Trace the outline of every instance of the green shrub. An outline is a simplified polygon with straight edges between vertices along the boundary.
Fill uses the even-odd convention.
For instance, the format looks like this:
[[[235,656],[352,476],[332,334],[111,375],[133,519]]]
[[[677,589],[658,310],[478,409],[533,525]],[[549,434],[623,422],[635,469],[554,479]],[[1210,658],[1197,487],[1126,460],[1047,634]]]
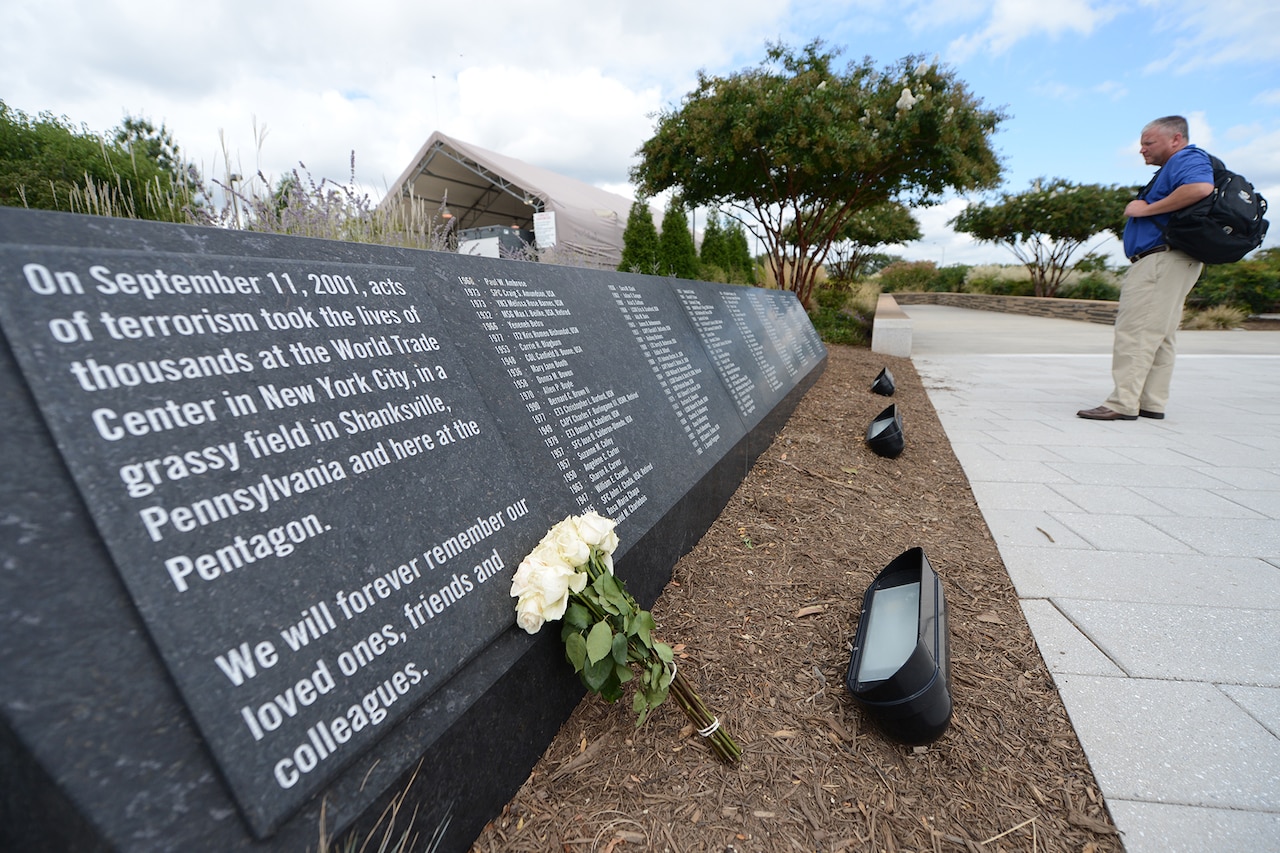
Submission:
[[[926,288],[930,291],[937,292],[949,292],[954,293],[963,292],[966,278],[971,268],[966,265],[953,265],[938,269],[933,279]]]
[[[1028,278],[1024,280],[1020,280],[987,275],[988,276],[970,276],[965,283],[965,292],[996,295],[1029,296],[1035,296],[1034,283]]]
[[[815,289],[810,312],[810,318],[821,339],[826,343],[865,346],[869,344],[871,328],[879,289],[873,286],[863,286],[853,290],[846,284],[827,282]]]
[[[181,152],[165,127],[156,128],[144,119],[126,117],[122,125],[108,134],[98,134],[45,111],[34,118],[0,100],[0,205],[177,222],[181,222],[198,213],[201,206],[199,177],[194,167],[183,162]]]
[[[937,273],[936,263],[930,261],[900,261],[891,264],[880,271],[875,279],[883,292],[917,292],[927,290]]]
[[[849,298],[851,294],[850,288],[847,284],[833,280],[828,280],[815,289],[814,296],[814,302],[821,308],[833,310],[840,310]]]
[[[1097,273],[1088,273],[1075,282],[1060,289],[1057,295],[1061,298],[1099,300],[1115,301],[1119,299],[1120,288],[1110,280],[1109,275]]]
[[[1273,312],[1280,308],[1280,249],[1270,248],[1257,253],[1254,257],[1232,264],[1208,266],[1187,299],[1187,306],[1198,309],[1219,305],[1243,306],[1255,314]]]

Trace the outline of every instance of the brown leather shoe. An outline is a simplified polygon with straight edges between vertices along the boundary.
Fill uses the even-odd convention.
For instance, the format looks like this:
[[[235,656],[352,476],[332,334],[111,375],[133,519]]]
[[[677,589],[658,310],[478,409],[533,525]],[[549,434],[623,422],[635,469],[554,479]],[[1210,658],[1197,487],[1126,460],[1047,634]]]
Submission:
[[[1109,421],[1114,420],[1123,420],[1130,421],[1137,420],[1138,415],[1125,415],[1115,411],[1105,406],[1099,406],[1095,408],[1077,411],[1077,416],[1084,419]]]
[[[1140,409],[1139,414],[1140,417],[1155,419],[1165,419],[1165,413],[1151,410]]]

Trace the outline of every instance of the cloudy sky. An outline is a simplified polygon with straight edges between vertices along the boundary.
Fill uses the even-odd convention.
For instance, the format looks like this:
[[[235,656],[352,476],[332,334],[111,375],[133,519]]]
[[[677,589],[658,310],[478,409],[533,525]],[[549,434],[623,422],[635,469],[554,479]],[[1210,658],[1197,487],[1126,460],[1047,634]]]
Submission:
[[[1179,112],[1192,120],[1192,137],[1280,203],[1280,3],[1252,0],[860,0],[845,2],[765,0],[564,0],[471,2],[222,0],[196,4],[140,0],[6,0],[0,12],[0,100],[29,114],[49,111],[100,132],[116,127],[127,114],[164,124],[207,177],[223,177],[225,151],[235,172],[278,176],[302,163],[314,178],[348,179],[353,151],[357,182],[377,198],[398,177],[433,130],[631,196],[626,176],[640,144],[652,134],[655,111],[674,106],[693,86],[699,69],[722,75],[759,63],[770,40],[800,46],[818,36],[853,60],[868,56],[883,66],[905,55],[940,55],[987,105],[1010,115],[993,141],[1006,167],[1006,190],[1021,191],[1038,175],[1088,183],[1144,184],[1151,171],[1136,153],[1140,127],[1151,118]],[[957,198],[918,213],[926,235],[902,254],[947,263],[1012,262],[1005,250],[975,244],[945,227],[966,201]],[[1267,245],[1280,245],[1279,225]]]

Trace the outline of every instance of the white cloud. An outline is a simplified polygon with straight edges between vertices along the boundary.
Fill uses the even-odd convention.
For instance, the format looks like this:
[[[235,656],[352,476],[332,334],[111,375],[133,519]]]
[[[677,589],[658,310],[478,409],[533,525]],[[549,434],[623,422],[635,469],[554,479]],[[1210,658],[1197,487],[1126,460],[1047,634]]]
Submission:
[[[1101,96],[1113,101],[1121,100],[1128,95],[1127,87],[1116,81],[1104,81],[1104,82],[1088,86],[1058,82],[1051,82],[1036,84],[1030,87],[1031,92],[1046,99],[1064,102],[1073,102],[1083,97],[1093,95]]]
[[[1247,177],[1263,195],[1280,203],[1280,129],[1253,134],[1244,144],[1231,148],[1224,148],[1221,152],[1215,151],[1231,169]]]
[[[960,264],[1012,263],[1017,261],[1009,251],[993,244],[980,243],[968,235],[954,231],[948,223],[967,207],[970,200],[956,197],[934,206],[913,209],[912,213],[920,224],[922,239],[897,247],[887,247],[884,251],[893,254],[900,254],[908,260],[933,260],[939,267]]]
[[[1195,111],[1187,115],[1189,141],[1202,148],[1211,148],[1214,143],[1214,134],[1204,111]]]
[[[532,71],[504,66],[470,69],[459,76],[460,100],[456,136],[592,184],[625,175],[633,162],[636,149],[652,132],[651,114],[662,105],[657,87],[632,92],[619,80],[607,77],[594,68],[569,73],[546,70]]]
[[[425,4],[408,0],[368,0],[356,7],[330,0],[311,2],[303,14],[292,5],[233,0],[182,9],[158,0],[105,0],[94,5],[65,0],[11,0],[0,8],[0,94],[10,106],[32,113],[48,109],[101,132],[115,127],[127,113],[166,124],[192,160],[216,177],[221,175],[219,131],[223,131],[239,170],[279,175],[303,161],[314,176],[346,181],[353,149],[360,182],[381,188],[393,181],[432,131],[440,127],[469,141],[589,180],[624,180],[634,151],[652,128],[647,115],[692,87],[697,67],[736,68],[756,62],[786,16],[786,4],[761,0],[655,0],[647,4],[598,4],[580,0],[545,0],[540,5],[498,0],[484,4]],[[266,141],[259,147],[254,122],[267,126]]]
[[[1118,10],[1099,0],[1055,0],[1047,3],[1040,0],[994,0],[986,26],[978,32],[963,36],[951,42],[947,51],[957,61],[963,61],[980,52],[1002,54],[1023,39],[1042,34],[1055,38],[1067,32],[1088,35],[1097,27],[1114,18]]]
[[[1277,38],[1280,34],[1280,4],[1250,0],[1142,0],[1144,6],[1150,7],[1154,25],[1151,37],[1168,42],[1169,46],[1159,59],[1147,64],[1143,71],[1152,74],[1184,74],[1207,67],[1256,61],[1275,62]]]
[[[954,25],[980,19],[987,10],[991,0],[925,0],[916,4],[906,16],[907,23],[913,30],[921,31]]]

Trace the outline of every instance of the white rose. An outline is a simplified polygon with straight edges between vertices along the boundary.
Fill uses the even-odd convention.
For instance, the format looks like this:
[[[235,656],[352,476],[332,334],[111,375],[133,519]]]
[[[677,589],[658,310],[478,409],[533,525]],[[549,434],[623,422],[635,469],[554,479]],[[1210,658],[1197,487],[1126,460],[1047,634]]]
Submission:
[[[569,598],[568,589],[566,588],[565,593],[557,599],[552,600],[548,599],[544,599],[542,603],[541,616],[547,621],[557,621],[563,618],[566,611]]]
[[[576,528],[581,539],[589,546],[598,548],[606,554],[611,554],[616,548],[618,544],[618,539],[615,532],[616,522],[592,511],[576,518]]]
[[[577,527],[572,518],[567,518],[551,529],[543,541],[554,547],[560,559],[565,563],[574,567],[584,565],[590,558],[590,546],[580,535]]]
[[[539,542],[530,553],[527,558],[546,563],[563,563],[558,550],[548,536]]]
[[[510,596],[520,598],[528,594],[534,588],[534,578],[535,566],[531,557],[521,562],[513,576]]]
[[[588,576],[559,561],[544,561],[532,555],[520,563],[513,577],[511,595],[518,598],[517,609],[518,623],[523,619],[521,615],[536,612],[543,621],[554,621],[562,618],[566,609],[570,591],[579,592],[585,587]],[[527,618],[528,624],[534,624],[534,620]],[[525,624],[521,621],[521,626],[528,630]]]
[[[517,625],[530,634],[536,634],[545,622],[541,610],[542,601],[531,598],[521,600],[517,606]]]

